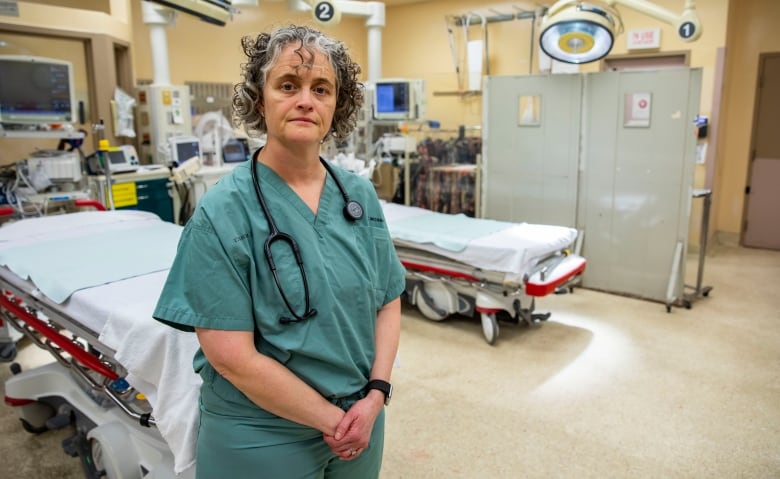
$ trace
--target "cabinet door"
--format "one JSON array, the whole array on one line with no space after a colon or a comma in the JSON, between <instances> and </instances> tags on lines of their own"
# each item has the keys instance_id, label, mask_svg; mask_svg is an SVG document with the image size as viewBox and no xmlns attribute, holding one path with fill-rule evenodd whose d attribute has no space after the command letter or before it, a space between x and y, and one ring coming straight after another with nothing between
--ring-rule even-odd
<instances>
[{"instance_id":1,"label":"cabinet door","mask_svg":"<svg viewBox=\"0 0 780 479\"><path fill-rule=\"evenodd\" d=\"M165 221L173 222L173 202L168 190L168 178L140 181L136 182L137 196L138 202L137 209L151 212L156 214Z\"/></svg>"}]
</instances>

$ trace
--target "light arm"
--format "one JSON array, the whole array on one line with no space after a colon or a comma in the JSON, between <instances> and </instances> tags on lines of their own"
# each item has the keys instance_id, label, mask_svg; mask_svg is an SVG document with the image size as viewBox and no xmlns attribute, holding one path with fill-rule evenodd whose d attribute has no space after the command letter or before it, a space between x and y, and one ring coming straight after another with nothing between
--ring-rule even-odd
<instances>
[{"instance_id":1,"label":"light arm","mask_svg":"<svg viewBox=\"0 0 780 479\"><path fill-rule=\"evenodd\" d=\"M678 36L685 41L694 41L700 37L702 31L700 22L696 13L694 0L686 0L683 13L679 15L671 11L657 5L647 0L612 0L607 3L612 5L617 4L622 5L659 20L676 27Z\"/></svg>"}]
</instances>

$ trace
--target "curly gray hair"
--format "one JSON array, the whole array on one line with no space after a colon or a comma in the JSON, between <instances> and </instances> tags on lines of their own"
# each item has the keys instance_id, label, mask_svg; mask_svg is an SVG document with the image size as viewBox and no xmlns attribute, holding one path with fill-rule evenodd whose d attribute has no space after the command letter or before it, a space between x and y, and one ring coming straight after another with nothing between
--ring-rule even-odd
<instances>
[{"instance_id":1,"label":"curly gray hair","mask_svg":"<svg viewBox=\"0 0 780 479\"><path fill-rule=\"evenodd\" d=\"M357 116L364 100L363 86L357 78L361 71L360 66L351 59L344 44L325 35L319 31L306 26L289 25L278 29L271 33L261 33L254 38L248 36L242 37L241 44L248 61L241 65L243 81L235 85L232 101L234 121L238 124L243 124L248 132L266 133L267 129L265 118L260 114L258 106L263 103L263 90L268 73L278 58L283 48L292 43L300 43L300 49L304 49L313 57L316 51L324 54L329 60L335 71L337 92L337 103L331 127L326 137L331 136L337 140L342 140L348 137L356 125Z\"/></svg>"}]
</instances>

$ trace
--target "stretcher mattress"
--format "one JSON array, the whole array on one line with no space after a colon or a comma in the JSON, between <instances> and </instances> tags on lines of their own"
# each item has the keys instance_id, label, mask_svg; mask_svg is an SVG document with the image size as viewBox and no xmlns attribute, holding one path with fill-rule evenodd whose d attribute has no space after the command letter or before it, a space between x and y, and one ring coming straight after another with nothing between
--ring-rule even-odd
<instances>
[{"instance_id":1,"label":"stretcher mattress","mask_svg":"<svg viewBox=\"0 0 780 479\"><path fill-rule=\"evenodd\" d=\"M561 226L515 223L467 217L461 214L452 215L429 211L421 208L383 202L383 212L394 243L402 257L404 248L414 252L422 251L490 272L502 273L503 282L522 284L532 273L539 261L568 247L576 240L577 233L576 229Z\"/></svg>"}]
</instances>

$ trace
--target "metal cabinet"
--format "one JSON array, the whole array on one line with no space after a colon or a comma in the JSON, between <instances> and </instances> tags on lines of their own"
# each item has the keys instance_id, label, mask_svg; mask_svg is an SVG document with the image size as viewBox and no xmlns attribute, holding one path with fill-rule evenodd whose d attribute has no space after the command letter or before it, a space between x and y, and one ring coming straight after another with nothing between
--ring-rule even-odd
<instances>
[{"instance_id":1,"label":"metal cabinet","mask_svg":"<svg viewBox=\"0 0 780 479\"><path fill-rule=\"evenodd\" d=\"M170 189L171 182L168 170L164 168L155 170L111 175L113 207L118 210L130 209L148 211L156 214L165 221L174 222L174 204ZM106 207L110 208L105 176L96 176L90 178L97 197Z\"/></svg>"}]
</instances>

